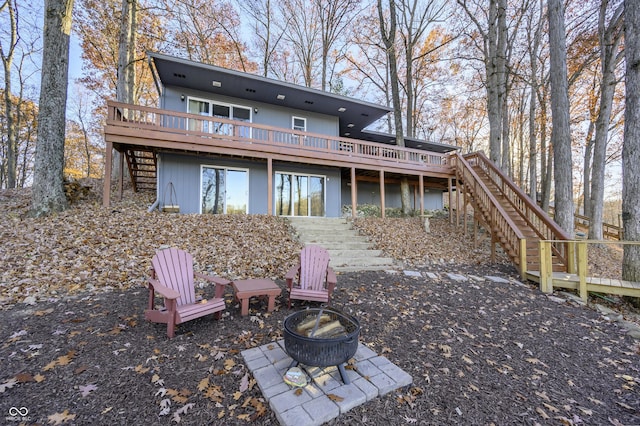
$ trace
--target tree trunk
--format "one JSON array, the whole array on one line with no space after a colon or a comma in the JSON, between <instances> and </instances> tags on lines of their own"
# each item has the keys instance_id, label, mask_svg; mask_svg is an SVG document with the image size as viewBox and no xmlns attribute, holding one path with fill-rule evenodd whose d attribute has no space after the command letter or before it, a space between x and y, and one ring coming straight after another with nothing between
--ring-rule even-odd
<instances>
[{"instance_id":1,"label":"tree trunk","mask_svg":"<svg viewBox=\"0 0 640 426\"><path fill-rule=\"evenodd\" d=\"M591 201L590 205L591 223L589 230L589 239L601 240L603 236L603 228L602 224L603 218L604 187L606 158L606 151L608 140L608 133L615 89L617 82L615 72L618 54L618 47L621 40L621 22L622 8L618 9L607 27L605 23L608 0L603 0L601 4L599 25L602 80L600 86L600 100L599 111L596 123L591 185Z\"/></svg>"},{"instance_id":2,"label":"tree trunk","mask_svg":"<svg viewBox=\"0 0 640 426\"><path fill-rule=\"evenodd\" d=\"M38 119L38 130L31 209L30 215L38 217L67 209L67 202L63 187L65 120L68 80L69 52L69 44L72 18L73 0L46 0L44 15L43 50L41 85Z\"/></svg>"},{"instance_id":3,"label":"tree trunk","mask_svg":"<svg viewBox=\"0 0 640 426\"><path fill-rule=\"evenodd\" d=\"M593 146L593 139L592 141L593 129L595 126L593 122L591 122L587 134L587 140L585 146L585 150L583 164L583 215L591 218L591 170Z\"/></svg>"},{"instance_id":4,"label":"tree trunk","mask_svg":"<svg viewBox=\"0 0 640 426\"><path fill-rule=\"evenodd\" d=\"M397 22L395 0L389 0L390 15L389 24L389 32L385 30L384 15L381 0L377 1L380 24L381 35L387 51L387 59L389 64L390 78L390 83L392 90L392 94L396 140L396 144L401 147L405 147L402 119L402 109L400 99L399 84L397 66L397 61L395 47L395 38ZM400 185L402 210L403 215L409 215L410 211L410 194L408 180L406 176L402 176Z\"/></svg>"},{"instance_id":5,"label":"tree trunk","mask_svg":"<svg viewBox=\"0 0 640 426\"><path fill-rule=\"evenodd\" d=\"M15 11L13 0L8 0L0 9L1 12L6 6L8 9L10 24L9 33L10 31L9 47L6 53L0 43L0 55L2 59L4 70L4 113L6 121L7 134L6 137L7 142L6 149L6 174L7 188L16 188L17 160L17 136L14 109L15 106L12 97L12 89L11 85L12 79L12 67L15 48L18 42L17 23L17 17ZM0 188L2 182L0 179Z\"/></svg>"},{"instance_id":6,"label":"tree trunk","mask_svg":"<svg viewBox=\"0 0 640 426\"><path fill-rule=\"evenodd\" d=\"M572 162L568 89L568 84L566 56L566 43L563 0L549 0L548 5L551 95L552 125L551 144L553 148L554 159L555 197L555 222L572 237L574 233L574 213L572 175Z\"/></svg>"},{"instance_id":7,"label":"tree trunk","mask_svg":"<svg viewBox=\"0 0 640 426\"><path fill-rule=\"evenodd\" d=\"M625 240L632 241L640 241L640 34L637 30L640 26L640 3L636 0L624 0L626 76L625 78L626 102L623 153L622 151L623 167L622 214ZM624 247L622 278L626 280L640 282L640 246L626 245Z\"/></svg>"}]
</instances>

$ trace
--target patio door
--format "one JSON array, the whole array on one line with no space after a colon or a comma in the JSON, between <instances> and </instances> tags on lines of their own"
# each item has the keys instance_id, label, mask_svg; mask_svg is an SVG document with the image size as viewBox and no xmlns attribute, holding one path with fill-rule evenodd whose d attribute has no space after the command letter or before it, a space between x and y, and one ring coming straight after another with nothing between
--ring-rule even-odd
<instances>
[{"instance_id":1,"label":"patio door","mask_svg":"<svg viewBox=\"0 0 640 426\"><path fill-rule=\"evenodd\" d=\"M202 166L201 171L201 213L216 214L244 214L248 213L248 171L240 169L218 168L219 167Z\"/></svg>"},{"instance_id":2,"label":"patio door","mask_svg":"<svg viewBox=\"0 0 640 426\"><path fill-rule=\"evenodd\" d=\"M275 200L275 215L282 216L314 216L321 217L325 216L325 184L326 178L321 176L276 172L275 177L275 192L274 196Z\"/></svg>"}]
</instances>

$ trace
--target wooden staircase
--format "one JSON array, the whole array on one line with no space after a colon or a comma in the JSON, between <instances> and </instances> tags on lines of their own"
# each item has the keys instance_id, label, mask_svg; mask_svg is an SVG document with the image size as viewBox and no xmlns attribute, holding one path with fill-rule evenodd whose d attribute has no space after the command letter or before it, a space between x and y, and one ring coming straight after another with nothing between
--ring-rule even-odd
<instances>
[{"instance_id":1,"label":"wooden staircase","mask_svg":"<svg viewBox=\"0 0 640 426\"><path fill-rule=\"evenodd\" d=\"M570 262L571 256L568 252L568 244L564 243L570 238L552 219L483 154L482 152L464 155L455 154L450 158L456 171L457 187L461 189L465 195L465 203L469 202L473 206L474 217L491 235L493 251L495 243L499 243L505 252L520 270L523 277L530 271L540 271L540 240L552 240L552 259L554 271L565 272L571 268Z\"/></svg>"},{"instance_id":2,"label":"wooden staircase","mask_svg":"<svg viewBox=\"0 0 640 426\"><path fill-rule=\"evenodd\" d=\"M145 191L155 191L157 184L157 156L155 151L151 150L140 150L126 149L125 156L134 192Z\"/></svg>"}]
</instances>

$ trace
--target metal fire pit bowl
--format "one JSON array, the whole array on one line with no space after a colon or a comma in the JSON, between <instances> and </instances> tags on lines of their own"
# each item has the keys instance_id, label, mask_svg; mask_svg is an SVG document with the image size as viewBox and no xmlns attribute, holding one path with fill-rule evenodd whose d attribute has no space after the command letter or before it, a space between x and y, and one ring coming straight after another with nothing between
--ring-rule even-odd
<instances>
[{"instance_id":1,"label":"metal fire pit bowl","mask_svg":"<svg viewBox=\"0 0 640 426\"><path fill-rule=\"evenodd\" d=\"M359 321L354 317L330 308L309 308L292 314L284 319L284 336L285 350L294 361L293 366L300 364L319 367L337 366L345 384L349 383L343 364L355 355L358 347L358 340L360 329ZM317 337L310 337L297 333L297 328L300 323L311 318L318 318L324 314L329 315L331 321L338 320L345 330L345 335L336 337L325 338Z\"/></svg>"}]
</instances>

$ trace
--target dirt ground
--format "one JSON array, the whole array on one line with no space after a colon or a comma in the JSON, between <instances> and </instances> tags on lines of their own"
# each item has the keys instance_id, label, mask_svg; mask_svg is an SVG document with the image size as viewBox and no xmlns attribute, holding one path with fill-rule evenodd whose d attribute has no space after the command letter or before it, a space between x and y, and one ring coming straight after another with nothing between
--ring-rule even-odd
<instances>
[{"instance_id":1,"label":"dirt ground","mask_svg":"<svg viewBox=\"0 0 640 426\"><path fill-rule=\"evenodd\" d=\"M125 203L106 212L94 203L47 220L27 219L17 194L0 196L0 308L0 424L162 424L277 425L277 421L243 362L240 351L282 339L285 316L312 304L296 303L288 310L284 291L273 313L266 313L266 302L252 299L249 316L241 317L230 288L226 293L227 308L220 321L207 317L178 326L175 339L166 338L166 326L146 322L142 317L147 298L144 279L152 251L160 245L177 245L196 253L197 269L228 277L270 276L284 289L283 276L299 247L285 235L288 229L265 217L241 225L197 217L151 214ZM617 325L592 308L546 296L530 283L521 283L514 268L506 262L488 263L486 250L459 247L452 261L447 255L454 240L470 245L460 231L434 220L430 242L419 256L407 254L418 249L388 249L404 259L405 269L424 273L419 278L381 271L339 274L333 305L356 316L361 324L360 341L413 376L413 384L350 410L328 424L505 425L509 424L594 425L640 425L640 346ZM254 245L265 246L265 241L246 241L254 234L274 233L266 249L278 262L269 263ZM509 282L500 283L479 279L488 275L503 277ZM447 277L447 272L470 277L464 283ZM450 234L446 244L433 239ZM224 252L232 239L236 251ZM205 298L213 289L202 288ZM448 251L434 252L441 245Z\"/></svg>"}]
</instances>

